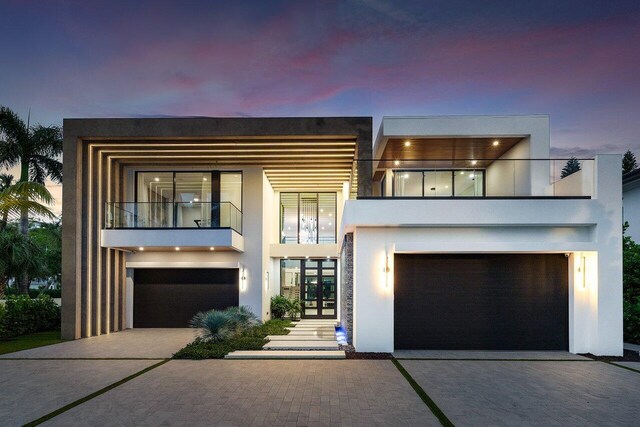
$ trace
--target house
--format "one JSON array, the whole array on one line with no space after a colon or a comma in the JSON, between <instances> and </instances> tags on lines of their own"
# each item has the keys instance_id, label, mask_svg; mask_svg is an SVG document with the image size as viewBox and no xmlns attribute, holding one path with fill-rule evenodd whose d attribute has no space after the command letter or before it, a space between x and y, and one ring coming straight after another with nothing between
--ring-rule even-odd
<instances>
[{"instance_id":1,"label":"house","mask_svg":"<svg viewBox=\"0 0 640 427\"><path fill-rule=\"evenodd\" d=\"M605 155L581 161L581 170L560 180L560 172L566 160L551 160L548 116L455 116L447 117L384 117L374 142L370 117L260 118L67 119L64 123L63 265L63 337L74 339L139 327L185 327L195 311L246 304L263 319L269 319L269 299L277 293L302 300L304 318L337 319L358 352L388 352L401 349L567 350L576 353L622 355L621 156Z\"/></svg>"},{"instance_id":2,"label":"house","mask_svg":"<svg viewBox=\"0 0 640 427\"><path fill-rule=\"evenodd\" d=\"M640 169L636 169L622 176L623 205L624 221L629 224L625 234L628 235L636 242L640 242Z\"/></svg>"}]
</instances>

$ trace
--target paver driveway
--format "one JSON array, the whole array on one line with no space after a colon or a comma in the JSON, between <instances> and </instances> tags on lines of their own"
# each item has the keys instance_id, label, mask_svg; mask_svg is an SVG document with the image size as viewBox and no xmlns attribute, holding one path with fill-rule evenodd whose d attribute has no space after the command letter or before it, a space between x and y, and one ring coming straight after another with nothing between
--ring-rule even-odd
<instances>
[{"instance_id":1,"label":"paver driveway","mask_svg":"<svg viewBox=\"0 0 640 427\"><path fill-rule=\"evenodd\" d=\"M618 425L638 425L640 413L640 372L635 372L601 362L589 361L514 361L402 360L402 365L424 389L455 425L463 426L494 425Z\"/></svg>"},{"instance_id":2,"label":"paver driveway","mask_svg":"<svg viewBox=\"0 0 640 427\"><path fill-rule=\"evenodd\" d=\"M194 339L194 333L192 329L132 329L100 336L76 340L48 346L1 355L0 358L122 358L126 359L147 358L154 358L158 359L169 358L176 352Z\"/></svg>"},{"instance_id":3,"label":"paver driveway","mask_svg":"<svg viewBox=\"0 0 640 427\"><path fill-rule=\"evenodd\" d=\"M0 425L20 425L56 411L66 405L73 404L45 423L52 425L277 425L438 425L438 420L390 360L224 360L190 361L174 360L158 365L194 337L189 330L145 330L139 329L9 354L0 359ZM415 352L404 356L431 360L400 360L401 364L450 420L457 425L637 425L640 402L640 363L607 364L564 353L495 353ZM470 359L511 359L507 360L463 360Z\"/></svg>"},{"instance_id":4,"label":"paver driveway","mask_svg":"<svg viewBox=\"0 0 640 427\"><path fill-rule=\"evenodd\" d=\"M286 361L262 360L211 360L207 361L172 361L51 420L51 425L99 425L108 419L110 424L145 425L222 425L237 426L260 425L276 426L293 425L359 425L363 426L390 425L420 426L439 425L437 420L390 361L350 360L308 360Z\"/></svg>"}]
</instances>

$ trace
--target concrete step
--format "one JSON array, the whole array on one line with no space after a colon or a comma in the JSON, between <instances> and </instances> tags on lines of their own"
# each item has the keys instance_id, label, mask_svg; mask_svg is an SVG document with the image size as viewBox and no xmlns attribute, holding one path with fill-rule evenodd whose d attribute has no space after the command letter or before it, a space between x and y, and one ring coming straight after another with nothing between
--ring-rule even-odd
<instances>
[{"instance_id":1,"label":"concrete step","mask_svg":"<svg viewBox=\"0 0 640 427\"><path fill-rule=\"evenodd\" d=\"M345 359L346 357L344 351L293 351L271 350L258 350L256 351L237 351L230 353L225 356L225 359L306 359Z\"/></svg>"},{"instance_id":2,"label":"concrete step","mask_svg":"<svg viewBox=\"0 0 640 427\"><path fill-rule=\"evenodd\" d=\"M335 332L331 331L291 331L287 336L291 337L298 336L304 336L320 338L330 338L335 339Z\"/></svg>"},{"instance_id":3,"label":"concrete step","mask_svg":"<svg viewBox=\"0 0 640 427\"><path fill-rule=\"evenodd\" d=\"M336 339L334 335L328 336L303 335L294 335L288 334L290 335L272 335L265 337L271 341L303 341L324 340L334 340Z\"/></svg>"},{"instance_id":4,"label":"concrete step","mask_svg":"<svg viewBox=\"0 0 640 427\"><path fill-rule=\"evenodd\" d=\"M291 330L330 330L335 331L335 327L329 326L317 326L303 325L299 325L295 327L288 327L284 329Z\"/></svg>"},{"instance_id":5,"label":"concrete step","mask_svg":"<svg viewBox=\"0 0 640 427\"><path fill-rule=\"evenodd\" d=\"M337 350L339 349L337 341L333 340L325 340L303 341L292 340L290 341L271 341L263 346L263 350Z\"/></svg>"}]
</instances>

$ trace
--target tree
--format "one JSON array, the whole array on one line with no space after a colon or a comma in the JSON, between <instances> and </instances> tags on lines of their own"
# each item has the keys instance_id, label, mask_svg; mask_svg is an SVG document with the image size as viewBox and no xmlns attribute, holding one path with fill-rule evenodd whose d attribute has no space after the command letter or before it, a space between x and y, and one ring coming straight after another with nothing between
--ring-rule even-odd
<instances>
[{"instance_id":1,"label":"tree","mask_svg":"<svg viewBox=\"0 0 640 427\"><path fill-rule=\"evenodd\" d=\"M564 178L572 174L581 170L581 167L579 161L575 157L571 157L567 162L561 172L561 178Z\"/></svg>"},{"instance_id":2,"label":"tree","mask_svg":"<svg viewBox=\"0 0 640 427\"><path fill-rule=\"evenodd\" d=\"M44 266L42 262L42 250L37 244L22 234L13 226L6 228L0 232L0 297L4 296L7 284L12 277L17 283L23 275L38 276L43 272Z\"/></svg>"},{"instance_id":3,"label":"tree","mask_svg":"<svg viewBox=\"0 0 640 427\"><path fill-rule=\"evenodd\" d=\"M25 123L18 115L8 108L0 106L0 166L7 168L15 166L20 166L20 176L17 184L29 182L40 184L44 187L45 181L49 179L59 184L62 180L62 163L58 159L62 153L62 135L61 128L57 126L30 125L30 116ZM29 199L23 199L20 214L20 231L24 236L28 236L29 230L29 215L38 213L30 209ZM28 293L29 277L25 274L21 279L21 292ZM32 196L37 193L44 194L39 188L36 192L32 191ZM34 186L30 190L36 190Z\"/></svg>"},{"instance_id":4,"label":"tree","mask_svg":"<svg viewBox=\"0 0 640 427\"><path fill-rule=\"evenodd\" d=\"M636 159L634 153L629 150L627 150L624 155L623 157L622 164L622 171L623 175L630 172L634 170L638 167Z\"/></svg>"},{"instance_id":5,"label":"tree","mask_svg":"<svg viewBox=\"0 0 640 427\"><path fill-rule=\"evenodd\" d=\"M640 245L633 241L630 236L623 235L623 307L624 329L624 336L625 342L640 344ZM623 228L623 234L628 227L628 223L626 221Z\"/></svg>"},{"instance_id":6,"label":"tree","mask_svg":"<svg viewBox=\"0 0 640 427\"><path fill-rule=\"evenodd\" d=\"M32 277L46 280L51 284L59 285L61 281L61 228L60 221L53 223L44 223L38 228L30 230L30 238L42 251L42 256L41 261L44 268L41 274Z\"/></svg>"}]
</instances>

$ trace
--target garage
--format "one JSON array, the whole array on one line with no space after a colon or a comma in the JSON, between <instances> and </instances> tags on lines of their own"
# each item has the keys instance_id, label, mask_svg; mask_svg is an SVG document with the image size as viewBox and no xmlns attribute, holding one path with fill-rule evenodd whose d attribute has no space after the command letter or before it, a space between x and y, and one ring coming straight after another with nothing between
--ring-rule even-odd
<instances>
[{"instance_id":1,"label":"garage","mask_svg":"<svg viewBox=\"0 0 640 427\"><path fill-rule=\"evenodd\" d=\"M133 323L134 328L181 328L188 327L190 319L198 312L213 309L224 309L231 306L237 306L239 302L239 274L238 269L134 269L134 278Z\"/></svg>"},{"instance_id":2,"label":"garage","mask_svg":"<svg viewBox=\"0 0 640 427\"><path fill-rule=\"evenodd\" d=\"M394 349L485 350L568 350L568 258L562 254L396 254L394 260Z\"/></svg>"}]
</instances>

